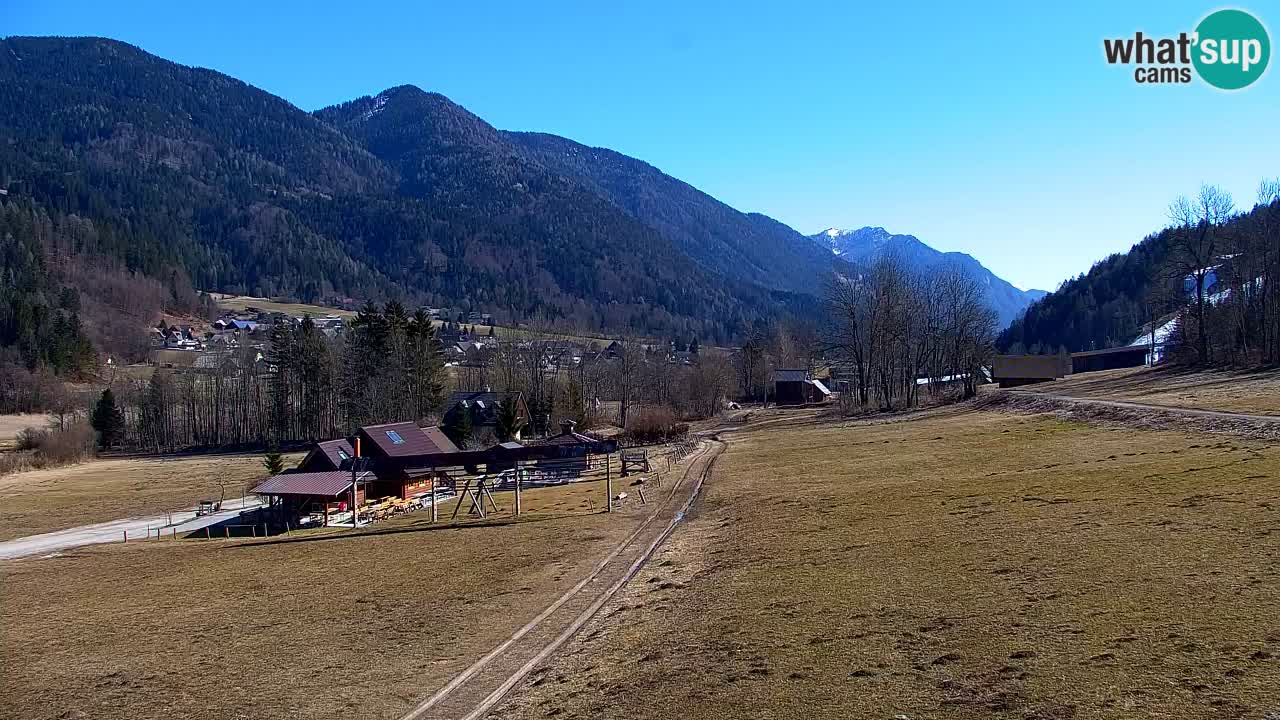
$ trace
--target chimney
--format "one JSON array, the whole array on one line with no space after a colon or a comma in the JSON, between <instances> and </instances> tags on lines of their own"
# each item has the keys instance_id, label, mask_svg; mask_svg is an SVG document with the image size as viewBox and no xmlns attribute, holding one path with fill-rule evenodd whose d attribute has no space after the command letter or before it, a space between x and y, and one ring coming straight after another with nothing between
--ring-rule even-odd
<instances>
[{"instance_id":1,"label":"chimney","mask_svg":"<svg viewBox=\"0 0 1280 720\"><path fill-rule=\"evenodd\" d=\"M568 435L573 433L576 425L576 422L570 419L566 419L561 422L562 435Z\"/></svg>"}]
</instances>

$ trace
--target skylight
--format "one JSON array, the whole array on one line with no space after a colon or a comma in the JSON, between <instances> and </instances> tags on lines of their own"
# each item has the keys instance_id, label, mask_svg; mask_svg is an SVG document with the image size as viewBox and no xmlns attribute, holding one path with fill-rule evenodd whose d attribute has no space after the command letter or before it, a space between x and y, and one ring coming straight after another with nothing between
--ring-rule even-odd
<instances>
[{"instance_id":1,"label":"skylight","mask_svg":"<svg viewBox=\"0 0 1280 720\"><path fill-rule=\"evenodd\" d=\"M394 444L399 445L404 444L404 440L400 434L396 431L392 430L389 430L385 432L387 436Z\"/></svg>"}]
</instances>

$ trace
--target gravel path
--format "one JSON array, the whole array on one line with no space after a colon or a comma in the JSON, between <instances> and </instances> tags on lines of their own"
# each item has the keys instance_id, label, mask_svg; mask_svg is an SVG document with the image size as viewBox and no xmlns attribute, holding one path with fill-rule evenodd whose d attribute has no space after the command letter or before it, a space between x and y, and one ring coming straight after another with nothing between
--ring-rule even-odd
<instances>
[{"instance_id":1,"label":"gravel path","mask_svg":"<svg viewBox=\"0 0 1280 720\"><path fill-rule=\"evenodd\" d=\"M125 541L126 535L129 539L142 541L152 532L163 527L165 534L175 529L179 534L192 532L234 517L244 509L253 509L261 506L262 502L256 498L247 498L242 502L239 497L223 502L223 511L213 514L197 517L194 508L175 513L121 519L19 538L0 543L0 560L10 560L29 556L46 554L87 545Z\"/></svg>"}]
</instances>

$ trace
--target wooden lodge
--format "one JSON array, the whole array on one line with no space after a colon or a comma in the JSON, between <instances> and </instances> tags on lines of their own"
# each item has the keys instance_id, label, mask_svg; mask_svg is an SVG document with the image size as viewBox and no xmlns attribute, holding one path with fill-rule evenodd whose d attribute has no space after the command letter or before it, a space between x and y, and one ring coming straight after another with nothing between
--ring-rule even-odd
<instances>
[{"instance_id":1,"label":"wooden lodge","mask_svg":"<svg viewBox=\"0 0 1280 720\"><path fill-rule=\"evenodd\" d=\"M533 484L571 481L592 466L593 458L617 451L616 441L601 441L575 431L573 422L564 423L560 434L535 444L501 443L485 450L460 451L438 427L420 427L413 421L360 427L352 437L316 443L297 467L274 476L256 486L251 492L267 498L269 511L279 524L294 527L312 522L350 523L349 509L353 504L360 508L375 500L390 508L409 509L424 505L436 492L454 493L464 485L458 481L477 475L497 476L521 466Z\"/></svg>"}]
</instances>

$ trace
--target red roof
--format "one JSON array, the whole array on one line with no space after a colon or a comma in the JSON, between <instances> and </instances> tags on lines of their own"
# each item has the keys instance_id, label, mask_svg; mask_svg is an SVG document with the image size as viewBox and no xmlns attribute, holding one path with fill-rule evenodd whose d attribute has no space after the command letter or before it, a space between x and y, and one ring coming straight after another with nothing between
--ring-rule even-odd
<instances>
[{"instance_id":1,"label":"red roof","mask_svg":"<svg viewBox=\"0 0 1280 720\"><path fill-rule=\"evenodd\" d=\"M263 495L307 495L331 497L337 496L349 490L352 483L352 473L347 471L326 471L322 472L305 472L283 473L270 478L253 488L252 493ZM358 475L359 481L364 482L373 478L372 473L364 472Z\"/></svg>"},{"instance_id":2,"label":"red roof","mask_svg":"<svg viewBox=\"0 0 1280 720\"><path fill-rule=\"evenodd\" d=\"M387 457L406 457L460 452L458 448L436 427L421 428L413 422L404 422L361 427L358 432L374 445L379 453ZM371 454L364 450L365 455Z\"/></svg>"},{"instance_id":3,"label":"red roof","mask_svg":"<svg viewBox=\"0 0 1280 720\"><path fill-rule=\"evenodd\" d=\"M344 460L354 457L354 449L346 439L337 439L328 441L318 442L298 467L305 469L316 468L318 464L322 468L327 465L329 469L340 469Z\"/></svg>"}]
</instances>

